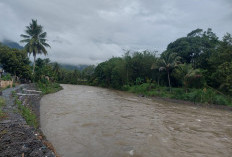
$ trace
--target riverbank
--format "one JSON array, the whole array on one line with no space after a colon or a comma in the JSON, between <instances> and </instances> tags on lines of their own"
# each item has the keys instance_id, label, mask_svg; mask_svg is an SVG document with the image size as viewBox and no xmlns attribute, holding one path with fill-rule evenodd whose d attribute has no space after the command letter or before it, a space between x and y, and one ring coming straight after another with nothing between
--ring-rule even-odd
<instances>
[{"instance_id":1,"label":"riverbank","mask_svg":"<svg viewBox=\"0 0 232 157\"><path fill-rule=\"evenodd\" d=\"M171 102L178 102L186 104L191 104L203 106L220 108L232 110L232 98L221 93L219 93L215 90L211 88L207 87L203 89L192 89L176 88L172 88L170 92L170 88L166 87L161 87L154 84L144 83L145 84L130 86L124 86L122 90L137 94L140 96L145 96L157 99L159 99Z\"/></svg>"},{"instance_id":2,"label":"riverbank","mask_svg":"<svg viewBox=\"0 0 232 157\"><path fill-rule=\"evenodd\" d=\"M39 157L43 156L52 157L58 156L55 151L51 143L48 142L40 129L40 103L39 105L40 100L43 95L42 92L38 91L35 84L27 84L21 85L15 88L11 88L7 89L2 92L2 96L5 100L5 105L1 108L5 116L0 121L0 157L11 156L20 156L33 157L37 156Z\"/></svg>"}]
</instances>

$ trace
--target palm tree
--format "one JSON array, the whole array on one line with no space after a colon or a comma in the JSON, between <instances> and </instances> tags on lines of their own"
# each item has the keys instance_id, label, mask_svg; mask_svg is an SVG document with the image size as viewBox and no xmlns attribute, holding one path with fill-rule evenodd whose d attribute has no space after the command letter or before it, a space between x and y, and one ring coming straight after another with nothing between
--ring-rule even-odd
<instances>
[{"instance_id":1,"label":"palm tree","mask_svg":"<svg viewBox=\"0 0 232 157\"><path fill-rule=\"evenodd\" d=\"M175 68L175 72L177 75L177 79L181 80L186 90L187 93L187 88L189 85L188 79L191 78L195 77L199 77L203 74L202 73L200 69L194 69L191 64L183 63L185 64L180 64L176 70Z\"/></svg>"},{"instance_id":2,"label":"palm tree","mask_svg":"<svg viewBox=\"0 0 232 157\"><path fill-rule=\"evenodd\" d=\"M171 92L171 84L170 75L170 71L176 67L177 67L177 66L179 62L180 58L177 54L178 53L163 53L163 54L158 62L157 62L159 67L159 71L161 71L165 70L166 71L168 76L168 81L170 90ZM151 67L155 67L154 65Z\"/></svg>"},{"instance_id":3,"label":"palm tree","mask_svg":"<svg viewBox=\"0 0 232 157\"><path fill-rule=\"evenodd\" d=\"M53 64L53 68L55 79L58 80L59 80L61 71L60 65L56 62Z\"/></svg>"},{"instance_id":4,"label":"palm tree","mask_svg":"<svg viewBox=\"0 0 232 157\"><path fill-rule=\"evenodd\" d=\"M47 55L47 49L46 51L45 47L50 47L50 45L46 43L47 39L46 40L47 34L46 32L43 32L43 28L42 26L37 24L37 20L33 20L32 18L32 23L29 24L29 26L26 26L26 30L25 31L26 35L22 34L21 35L22 38L25 38L19 42L26 43L26 45L24 47L27 52L28 52L29 56L32 54L34 58L33 69L33 75L34 73L35 67L36 55L38 54L42 54Z\"/></svg>"}]
</instances>

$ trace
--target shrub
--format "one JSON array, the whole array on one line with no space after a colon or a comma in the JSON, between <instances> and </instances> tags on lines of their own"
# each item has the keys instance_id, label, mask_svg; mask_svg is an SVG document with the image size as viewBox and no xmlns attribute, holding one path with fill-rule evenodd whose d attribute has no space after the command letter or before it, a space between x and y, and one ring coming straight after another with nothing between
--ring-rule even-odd
<instances>
[{"instance_id":1,"label":"shrub","mask_svg":"<svg viewBox=\"0 0 232 157\"><path fill-rule=\"evenodd\" d=\"M7 75L3 75L1 79L2 80L7 81L12 80L12 78L10 74L5 74Z\"/></svg>"},{"instance_id":2,"label":"shrub","mask_svg":"<svg viewBox=\"0 0 232 157\"><path fill-rule=\"evenodd\" d=\"M223 105L229 105L230 103L222 96L216 96L213 101L214 104Z\"/></svg>"},{"instance_id":3,"label":"shrub","mask_svg":"<svg viewBox=\"0 0 232 157\"><path fill-rule=\"evenodd\" d=\"M137 78L136 79L135 84L138 85L142 84L143 83L143 79L139 77Z\"/></svg>"},{"instance_id":4,"label":"shrub","mask_svg":"<svg viewBox=\"0 0 232 157\"><path fill-rule=\"evenodd\" d=\"M62 87L57 83L52 83L47 81L45 82L40 82L40 81L36 83L37 88L42 91L43 94L47 94L56 92L62 89Z\"/></svg>"},{"instance_id":5,"label":"shrub","mask_svg":"<svg viewBox=\"0 0 232 157\"><path fill-rule=\"evenodd\" d=\"M168 87L162 87L158 86L155 88L150 88L156 84L143 83L145 84L130 86L126 85L122 88L127 89L128 89L128 91L139 94L142 94L150 96L155 96L169 98L183 100L190 101L196 103L205 103L210 104L223 105L232 106L232 99L226 96L216 92L214 89L207 88L201 89L188 89L188 93L186 89L182 88L172 88L172 91L170 92Z\"/></svg>"},{"instance_id":6,"label":"shrub","mask_svg":"<svg viewBox=\"0 0 232 157\"><path fill-rule=\"evenodd\" d=\"M199 89L203 87L204 87L205 83L205 80L203 76L201 75L196 75L192 76L186 77L185 82L185 86L188 88L195 88Z\"/></svg>"},{"instance_id":7,"label":"shrub","mask_svg":"<svg viewBox=\"0 0 232 157\"><path fill-rule=\"evenodd\" d=\"M128 85L123 85L122 90L124 91L128 91L130 88L130 86Z\"/></svg>"},{"instance_id":8,"label":"shrub","mask_svg":"<svg viewBox=\"0 0 232 157\"><path fill-rule=\"evenodd\" d=\"M172 88L172 93L174 95L170 98L178 99L180 99L184 100L186 96L185 93L184 89L180 88Z\"/></svg>"},{"instance_id":9,"label":"shrub","mask_svg":"<svg viewBox=\"0 0 232 157\"><path fill-rule=\"evenodd\" d=\"M150 88L150 84L146 83L139 85L137 85L130 87L129 91L134 92L132 93L144 94L148 92Z\"/></svg>"},{"instance_id":10,"label":"shrub","mask_svg":"<svg viewBox=\"0 0 232 157\"><path fill-rule=\"evenodd\" d=\"M15 104L17 105L21 105L22 103L17 97L15 100Z\"/></svg>"}]
</instances>

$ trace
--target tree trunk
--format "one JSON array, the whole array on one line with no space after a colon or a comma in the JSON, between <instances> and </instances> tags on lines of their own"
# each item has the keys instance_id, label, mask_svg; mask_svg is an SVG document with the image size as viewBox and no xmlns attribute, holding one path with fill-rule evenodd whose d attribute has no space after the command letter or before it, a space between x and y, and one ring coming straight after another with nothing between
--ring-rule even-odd
<instances>
[{"instance_id":1,"label":"tree trunk","mask_svg":"<svg viewBox=\"0 0 232 157\"><path fill-rule=\"evenodd\" d=\"M127 86L128 84L128 66L127 68Z\"/></svg>"},{"instance_id":2,"label":"tree trunk","mask_svg":"<svg viewBox=\"0 0 232 157\"><path fill-rule=\"evenodd\" d=\"M36 56L34 54L34 61L33 66L33 70L32 74L34 75L35 67Z\"/></svg>"},{"instance_id":3,"label":"tree trunk","mask_svg":"<svg viewBox=\"0 0 232 157\"><path fill-rule=\"evenodd\" d=\"M170 81L169 70L168 73L168 79L170 91L171 93L171 85Z\"/></svg>"},{"instance_id":4,"label":"tree trunk","mask_svg":"<svg viewBox=\"0 0 232 157\"><path fill-rule=\"evenodd\" d=\"M158 86L160 86L160 71L158 74Z\"/></svg>"}]
</instances>

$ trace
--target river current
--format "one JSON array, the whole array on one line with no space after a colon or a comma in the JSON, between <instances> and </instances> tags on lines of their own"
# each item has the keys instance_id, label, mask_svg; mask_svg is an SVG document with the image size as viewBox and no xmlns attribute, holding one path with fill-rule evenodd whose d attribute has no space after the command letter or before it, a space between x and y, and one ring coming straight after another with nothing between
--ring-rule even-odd
<instances>
[{"instance_id":1,"label":"river current","mask_svg":"<svg viewBox=\"0 0 232 157\"><path fill-rule=\"evenodd\" d=\"M40 115L41 121L41 127L48 140L53 144L58 154L64 157L157 157L231 157L232 153L232 112L223 110L186 105L155 100L139 97L128 93L95 87L72 85L62 85L64 90L44 96L41 101Z\"/></svg>"}]
</instances>

